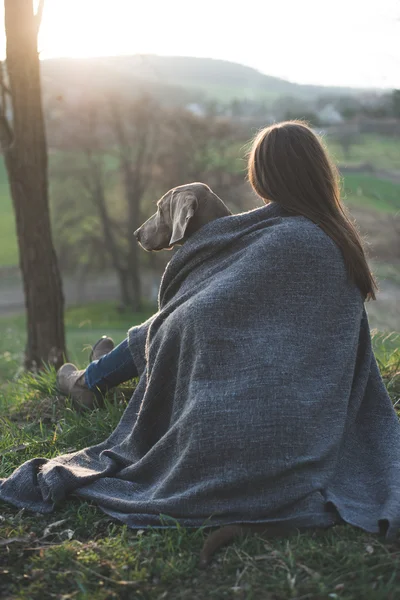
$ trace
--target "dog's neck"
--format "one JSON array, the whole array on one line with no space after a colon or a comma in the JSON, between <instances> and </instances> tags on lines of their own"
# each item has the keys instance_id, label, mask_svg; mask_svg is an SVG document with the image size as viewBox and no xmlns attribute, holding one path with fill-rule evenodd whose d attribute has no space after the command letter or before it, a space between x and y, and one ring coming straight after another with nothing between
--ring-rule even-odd
<instances>
[{"instance_id":1,"label":"dog's neck","mask_svg":"<svg viewBox=\"0 0 400 600\"><path fill-rule=\"evenodd\" d=\"M196 220L191 220L188 224L185 234L184 241L185 241L193 234L201 228L208 223L213 221L219 218L227 216L232 215L232 213L222 201L217 204L214 211L212 215L206 212L201 210L201 204L196 214Z\"/></svg>"},{"instance_id":2,"label":"dog's neck","mask_svg":"<svg viewBox=\"0 0 400 600\"><path fill-rule=\"evenodd\" d=\"M218 200L214 203L213 201L213 210L211 214L205 208L202 204L200 204L197 211L196 218L198 228L204 225L209 222L222 217L232 215L232 213L224 203L217 196Z\"/></svg>"}]
</instances>

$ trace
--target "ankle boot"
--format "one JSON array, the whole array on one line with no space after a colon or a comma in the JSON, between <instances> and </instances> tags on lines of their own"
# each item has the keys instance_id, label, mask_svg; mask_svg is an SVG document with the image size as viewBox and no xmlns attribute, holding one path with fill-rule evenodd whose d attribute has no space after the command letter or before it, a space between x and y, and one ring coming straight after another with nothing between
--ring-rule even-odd
<instances>
[{"instance_id":1,"label":"ankle boot","mask_svg":"<svg viewBox=\"0 0 400 600\"><path fill-rule=\"evenodd\" d=\"M111 337L106 336L102 336L94 345L90 354L89 358L90 362L97 360L107 354L113 350L115 346L114 342Z\"/></svg>"},{"instance_id":2,"label":"ankle boot","mask_svg":"<svg viewBox=\"0 0 400 600\"><path fill-rule=\"evenodd\" d=\"M96 395L87 387L85 380L85 370L78 370L76 366L70 363L66 363L58 370L56 379L58 391L63 395L70 396L73 401L75 407L79 409L90 409L94 408L96 401Z\"/></svg>"}]
</instances>

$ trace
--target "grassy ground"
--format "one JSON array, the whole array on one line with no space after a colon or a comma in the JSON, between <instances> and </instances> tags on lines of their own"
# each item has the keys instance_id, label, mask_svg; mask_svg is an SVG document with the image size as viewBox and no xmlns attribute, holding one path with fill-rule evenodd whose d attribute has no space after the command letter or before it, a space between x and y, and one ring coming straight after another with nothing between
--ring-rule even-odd
<instances>
[{"instance_id":1,"label":"grassy ground","mask_svg":"<svg viewBox=\"0 0 400 600\"><path fill-rule=\"evenodd\" d=\"M92 504L71 499L50 515L40 515L18 510L4 504L0 504L0 597L12 599L137 599L218 599L233 598L253 600L320 599L324 598L393 600L400 597L400 539L388 545L379 538L346 525L318 534L299 534L289 539L266 540L259 536L244 539L219 552L211 566L205 571L198 569L198 555L206 535L202 530L132 531L106 516ZM65 400L57 397L54 388L55 374L50 370L35 378L28 374L17 377L24 340L23 318L0 320L0 477L7 476L24 461L37 456L48 457L88 446L105 439L116 426L129 398L127 393L110 394L106 406L89 413L78 415ZM85 366L88 350L82 349L105 333L113 335L116 341L122 340L129 326L144 321L153 311L121 317L108 303L72 309L67 312L67 329L70 356L80 365ZM399 370L400 366L400 336L379 334L374 337L374 346L383 376L394 404L400 400Z\"/></svg>"},{"instance_id":2,"label":"grassy ground","mask_svg":"<svg viewBox=\"0 0 400 600\"><path fill-rule=\"evenodd\" d=\"M5 266L13 266L18 264L18 256L17 241L15 229L15 219L12 207L6 171L2 157L0 157L0 267Z\"/></svg>"},{"instance_id":3,"label":"grassy ground","mask_svg":"<svg viewBox=\"0 0 400 600\"><path fill-rule=\"evenodd\" d=\"M383 213L395 215L399 213L400 209L400 185L395 183L366 174L360 174L347 174L343 179L343 198L350 208L353 206L372 209L378 213Z\"/></svg>"},{"instance_id":4,"label":"grassy ground","mask_svg":"<svg viewBox=\"0 0 400 600\"><path fill-rule=\"evenodd\" d=\"M378 168L390 170L400 171L400 159L399 140L395 137L391 138L373 134L361 134L355 139L355 143L350 146L349 157L345 156L343 149L335 140L327 136L325 141L335 160L340 164L355 165L362 163L369 163Z\"/></svg>"},{"instance_id":5,"label":"grassy ground","mask_svg":"<svg viewBox=\"0 0 400 600\"><path fill-rule=\"evenodd\" d=\"M398 264L393 265L384 263L371 262L372 271L379 281L386 280L400 286L400 265Z\"/></svg>"}]
</instances>

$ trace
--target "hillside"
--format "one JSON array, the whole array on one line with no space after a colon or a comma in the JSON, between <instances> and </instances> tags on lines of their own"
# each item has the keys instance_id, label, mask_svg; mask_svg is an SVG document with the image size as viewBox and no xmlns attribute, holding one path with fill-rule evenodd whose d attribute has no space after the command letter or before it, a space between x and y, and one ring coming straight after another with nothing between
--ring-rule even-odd
<instances>
[{"instance_id":1,"label":"hillside","mask_svg":"<svg viewBox=\"0 0 400 600\"><path fill-rule=\"evenodd\" d=\"M136 55L79 59L66 58L50 59L41 61L44 88L46 94L88 92L96 91L102 93L112 90L131 93L138 89L152 88L156 93L162 91L172 98L182 98L186 101L194 100L199 96L227 101L237 98L273 100L280 96L293 96L305 99L311 99L321 95L344 94L357 93L361 91L349 88L329 87L296 84L279 78L265 75L253 68L231 62L207 58L183 57L167 57L152 55Z\"/></svg>"}]
</instances>

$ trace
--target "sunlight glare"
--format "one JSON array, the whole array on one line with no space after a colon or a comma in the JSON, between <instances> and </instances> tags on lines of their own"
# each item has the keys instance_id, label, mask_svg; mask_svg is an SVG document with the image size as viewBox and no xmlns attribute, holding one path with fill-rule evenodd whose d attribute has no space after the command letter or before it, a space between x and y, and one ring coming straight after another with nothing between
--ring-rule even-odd
<instances>
[{"instance_id":1,"label":"sunlight glare","mask_svg":"<svg viewBox=\"0 0 400 600\"><path fill-rule=\"evenodd\" d=\"M182 0L74 0L45 0L43 19L39 37L40 58L63 57L99 57L140 54L205 57L231 61L255 68L266 74L301 83L333 85L400 87L400 26L398 0L380 0L379 5L361 0L339 0L323 3L319 0L277 0L262 3L257 0L249 0L246 6L236 5L229 0L204 0L198 5ZM0 51L4 46L4 32L0 31Z\"/></svg>"}]
</instances>

